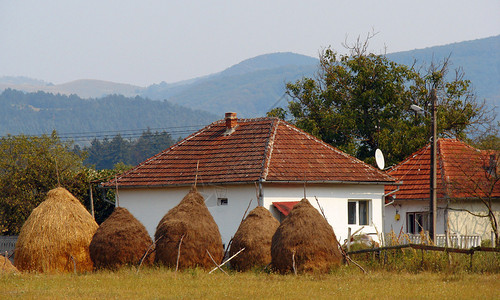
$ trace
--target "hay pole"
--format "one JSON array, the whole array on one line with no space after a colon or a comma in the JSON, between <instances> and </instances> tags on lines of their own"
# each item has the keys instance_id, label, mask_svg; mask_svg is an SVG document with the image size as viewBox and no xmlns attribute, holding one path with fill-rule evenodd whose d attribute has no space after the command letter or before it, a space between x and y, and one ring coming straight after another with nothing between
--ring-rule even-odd
<instances>
[{"instance_id":1,"label":"hay pole","mask_svg":"<svg viewBox=\"0 0 500 300\"><path fill-rule=\"evenodd\" d=\"M229 276L229 274L222 269L219 264L217 264L208 250L207 248L206 251L208 254L213 263L217 266L217 268L227 275Z\"/></svg>"},{"instance_id":2,"label":"hay pole","mask_svg":"<svg viewBox=\"0 0 500 300\"><path fill-rule=\"evenodd\" d=\"M92 183L89 183L90 197L91 213L91 214L95 221L94 203L93 198Z\"/></svg>"},{"instance_id":3,"label":"hay pole","mask_svg":"<svg viewBox=\"0 0 500 300\"><path fill-rule=\"evenodd\" d=\"M295 256L295 250L293 250L292 255L292 266L294 273L294 275L297 275L296 267Z\"/></svg>"},{"instance_id":4,"label":"hay pole","mask_svg":"<svg viewBox=\"0 0 500 300\"><path fill-rule=\"evenodd\" d=\"M244 248L241 249L236 253L228 259L221 264L220 266L223 266L224 265L235 257L239 254L244 250L246 249ZM210 274L216 270L217 270L218 267L217 267L213 269L208 273Z\"/></svg>"},{"instance_id":5,"label":"hay pole","mask_svg":"<svg viewBox=\"0 0 500 300\"><path fill-rule=\"evenodd\" d=\"M58 187L61 187L60 180L59 170L58 168L57 159L54 159L56 169L56 173L57 179Z\"/></svg>"},{"instance_id":6,"label":"hay pole","mask_svg":"<svg viewBox=\"0 0 500 300\"><path fill-rule=\"evenodd\" d=\"M325 220L328 222L328 221L324 212L324 210L322 206L321 206L317 197L315 196L316 201L320 210L320 211L322 214Z\"/></svg>"},{"instance_id":7,"label":"hay pole","mask_svg":"<svg viewBox=\"0 0 500 300\"><path fill-rule=\"evenodd\" d=\"M139 266L138 264L136 275L139 272L140 268L143 263L143 262L147 256L151 254L153 251L150 252L150 251L154 245L155 246L156 244L160 239L164 237L164 235L161 236L151 244L145 252L140 261Z\"/></svg>"},{"instance_id":8,"label":"hay pole","mask_svg":"<svg viewBox=\"0 0 500 300\"><path fill-rule=\"evenodd\" d=\"M199 160L197 161L196 170L195 177L194 186L196 189L197 181L198 174L199 168Z\"/></svg>"},{"instance_id":9,"label":"hay pole","mask_svg":"<svg viewBox=\"0 0 500 300\"><path fill-rule=\"evenodd\" d=\"M178 270L179 263L180 257L180 251L182 242L185 235L186 234L183 234L179 242L177 257L176 266L175 272L179 271Z\"/></svg>"},{"instance_id":10,"label":"hay pole","mask_svg":"<svg viewBox=\"0 0 500 300\"><path fill-rule=\"evenodd\" d=\"M117 207L121 206L119 204L119 197L118 188L117 177L115 174L115 183L116 197L116 201L115 206Z\"/></svg>"}]
</instances>

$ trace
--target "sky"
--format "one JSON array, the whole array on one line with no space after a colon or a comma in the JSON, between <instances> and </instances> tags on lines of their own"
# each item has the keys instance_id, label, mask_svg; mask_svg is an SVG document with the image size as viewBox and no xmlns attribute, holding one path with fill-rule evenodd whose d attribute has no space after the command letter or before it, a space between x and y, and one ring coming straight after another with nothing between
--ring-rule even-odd
<instances>
[{"instance_id":1,"label":"sky","mask_svg":"<svg viewBox=\"0 0 500 300\"><path fill-rule=\"evenodd\" d=\"M346 41L352 44L358 36L363 38L370 32L378 33L370 42L370 51L377 53L404 51L500 35L500 0L494 0L411 0L361 0L357 1L337 0L280 1L242 0L223 1L177 0L140 1L120 0L50 1L0 0L0 76L24 76L58 84L80 79L96 79L145 86L164 81L170 83L219 72L246 59L264 54L278 52L291 52L317 57L321 49L329 46L341 53L346 52L342 45Z\"/></svg>"}]
</instances>

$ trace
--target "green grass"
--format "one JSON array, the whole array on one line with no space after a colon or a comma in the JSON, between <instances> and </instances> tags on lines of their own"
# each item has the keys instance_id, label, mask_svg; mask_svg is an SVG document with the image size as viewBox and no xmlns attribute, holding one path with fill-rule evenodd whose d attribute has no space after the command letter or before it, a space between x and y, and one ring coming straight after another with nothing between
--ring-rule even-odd
<instances>
[{"instance_id":1,"label":"green grass","mask_svg":"<svg viewBox=\"0 0 500 300\"><path fill-rule=\"evenodd\" d=\"M301 275L297 276L260 273L256 272L239 273L233 272L228 276L222 273L210 274L201 270L189 270L176 273L164 268L144 268L137 274L134 269L125 268L116 272L103 271L85 274L22 274L0 275L0 298L5 299L15 298L64 299L72 298L99 299L119 298L124 299L218 299L226 298L237 299L330 299L335 297L355 299L417 298L430 299L448 298L467 299L475 298L488 299L497 298L500 287L500 275L496 273L481 274L464 272L450 273L422 272L418 273L378 271L370 271L365 275L357 268L351 265L342 267L327 275Z\"/></svg>"}]
</instances>

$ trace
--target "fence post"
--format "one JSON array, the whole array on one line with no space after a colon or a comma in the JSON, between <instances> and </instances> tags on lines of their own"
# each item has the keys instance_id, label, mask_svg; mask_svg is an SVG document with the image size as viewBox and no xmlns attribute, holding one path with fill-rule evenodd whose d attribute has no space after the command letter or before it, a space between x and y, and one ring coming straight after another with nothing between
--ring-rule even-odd
<instances>
[{"instance_id":1,"label":"fence post","mask_svg":"<svg viewBox=\"0 0 500 300\"><path fill-rule=\"evenodd\" d=\"M473 263L473 256L474 252L475 251L471 250L470 257L470 270L472 273Z\"/></svg>"},{"instance_id":2,"label":"fence post","mask_svg":"<svg viewBox=\"0 0 500 300\"><path fill-rule=\"evenodd\" d=\"M348 235L347 244L347 248L348 252L350 251L351 239L351 227L348 227Z\"/></svg>"}]
</instances>

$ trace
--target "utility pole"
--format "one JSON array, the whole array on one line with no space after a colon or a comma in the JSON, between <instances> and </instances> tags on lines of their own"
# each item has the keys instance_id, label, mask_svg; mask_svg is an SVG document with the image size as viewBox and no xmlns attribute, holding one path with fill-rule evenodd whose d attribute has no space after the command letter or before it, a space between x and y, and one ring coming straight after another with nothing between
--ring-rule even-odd
<instances>
[{"instance_id":1,"label":"utility pole","mask_svg":"<svg viewBox=\"0 0 500 300\"><path fill-rule=\"evenodd\" d=\"M431 92L432 109L431 114L431 123L432 127L431 132L431 143L430 176L430 192L429 215L429 234L431 239L435 244L436 230L437 208L437 122L436 115L437 103L436 89L432 89Z\"/></svg>"}]
</instances>

